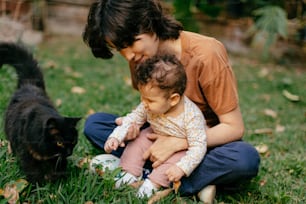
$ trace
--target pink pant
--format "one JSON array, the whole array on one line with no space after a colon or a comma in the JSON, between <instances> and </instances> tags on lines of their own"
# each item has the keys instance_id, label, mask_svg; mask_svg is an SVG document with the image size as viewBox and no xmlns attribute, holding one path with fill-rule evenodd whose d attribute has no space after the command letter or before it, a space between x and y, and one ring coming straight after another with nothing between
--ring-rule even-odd
<instances>
[{"instance_id":1,"label":"pink pant","mask_svg":"<svg viewBox=\"0 0 306 204\"><path fill-rule=\"evenodd\" d=\"M153 143L147 136L148 133L152 133L152 128L148 128L143 130L139 136L134 140L128 143L121 157L120 165L124 171L128 172L137 177L141 176L143 168L145 161L143 157L144 152L149 149L149 148ZM151 181L164 187L169 187L170 183L165 173L168 168L177 162L185 155L186 151L181 151L174 154L163 163L152 171L150 175L148 176Z\"/></svg>"}]
</instances>

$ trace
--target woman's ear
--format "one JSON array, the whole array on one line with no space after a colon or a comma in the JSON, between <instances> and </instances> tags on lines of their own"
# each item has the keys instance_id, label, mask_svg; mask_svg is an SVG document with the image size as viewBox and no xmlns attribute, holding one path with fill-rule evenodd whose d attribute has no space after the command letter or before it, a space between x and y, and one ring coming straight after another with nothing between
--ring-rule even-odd
<instances>
[{"instance_id":1,"label":"woman's ear","mask_svg":"<svg viewBox=\"0 0 306 204\"><path fill-rule=\"evenodd\" d=\"M169 97L170 103L170 104L172 107L178 104L181 98L181 95L177 94L179 93L174 93Z\"/></svg>"}]
</instances>

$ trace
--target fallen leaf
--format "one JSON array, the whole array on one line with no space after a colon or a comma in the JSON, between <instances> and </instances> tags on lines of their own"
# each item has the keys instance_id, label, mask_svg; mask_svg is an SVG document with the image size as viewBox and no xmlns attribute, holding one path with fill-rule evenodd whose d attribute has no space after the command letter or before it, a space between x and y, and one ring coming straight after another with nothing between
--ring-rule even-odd
<instances>
[{"instance_id":1,"label":"fallen leaf","mask_svg":"<svg viewBox=\"0 0 306 204\"><path fill-rule=\"evenodd\" d=\"M156 202L170 194L172 191L172 189L171 188L167 188L167 189L160 191L157 192L149 199L148 204L152 204Z\"/></svg>"},{"instance_id":2,"label":"fallen leaf","mask_svg":"<svg viewBox=\"0 0 306 204\"><path fill-rule=\"evenodd\" d=\"M254 134L272 134L273 132L274 131L270 128L264 128L260 129L256 129L254 132Z\"/></svg>"},{"instance_id":3,"label":"fallen leaf","mask_svg":"<svg viewBox=\"0 0 306 204\"><path fill-rule=\"evenodd\" d=\"M64 67L65 72L69 74L73 72L73 71L72 67L68 66Z\"/></svg>"},{"instance_id":4,"label":"fallen leaf","mask_svg":"<svg viewBox=\"0 0 306 204\"><path fill-rule=\"evenodd\" d=\"M15 185L16 183L17 189L17 190L19 193L23 191L28 185L29 184L28 181L27 181L24 179L19 179L14 182Z\"/></svg>"},{"instance_id":5,"label":"fallen leaf","mask_svg":"<svg viewBox=\"0 0 306 204\"><path fill-rule=\"evenodd\" d=\"M62 103L62 100L60 99L56 99L55 104L57 107L60 107Z\"/></svg>"},{"instance_id":6,"label":"fallen leaf","mask_svg":"<svg viewBox=\"0 0 306 204\"><path fill-rule=\"evenodd\" d=\"M262 68L259 73L259 77L263 78L269 75L269 70L266 68Z\"/></svg>"},{"instance_id":7,"label":"fallen leaf","mask_svg":"<svg viewBox=\"0 0 306 204\"><path fill-rule=\"evenodd\" d=\"M96 112L92 109L90 109L88 110L86 115L91 115L95 113Z\"/></svg>"},{"instance_id":8,"label":"fallen leaf","mask_svg":"<svg viewBox=\"0 0 306 204\"><path fill-rule=\"evenodd\" d=\"M125 78L124 76L124 81L126 85L131 86L132 84L131 78L127 76Z\"/></svg>"},{"instance_id":9,"label":"fallen leaf","mask_svg":"<svg viewBox=\"0 0 306 204\"><path fill-rule=\"evenodd\" d=\"M264 94L259 97L261 98L267 102L270 102L271 100L271 95L267 94Z\"/></svg>"},{"instance_id":10,"label":"fallen leaf","mask_svg":"<svg viewBox=\"0 0 306 204\"><path fill-rule=\"evenodd\" d=\"M277 124L275 130L277 132L284 132L285 130L285 126L284 126Z\"/></svg>"},{"instance_id":11,"label":"fallen leaf","mask_svg":"<svg viewBox=\"0 0 306 204\"><path fill-rule=\"evenodd\" d=\"M8 203L11 204L16 204L19 199L19 193L23 191L28 185L28 183L27 181L23 179L18 179L20 180L13 181L6 184L5 183L4 191L2 188L0 191L0 196L1 194L4 198L8 199Z\"/></svg>"},{"instance_id":12,"label":"fallen leaf","mask_svg":"<svg viewBox=\"0 0 306 204\"><path fill-rule=\"evenodd\" d=\"M269 149L267 145L265 144L260 144L262 145L258 145L255 147L258 152L258 153L263 154L267 153Z\"/></svg>"},{"instance_id":13,"label":"fallen leaf","mask_svg":"<svg viewBox=\"0 0 306 204\"><path fill-rule=\"evenodd\" d=\"M84 166L85 165L89 166L89 165L91 161L92 160L88 157L83 157L85 158L81 158L78 162L77 165L79 168L83 168Z\"/></svg>"},{"instance_id":14,"label":"fallen leaf","mask_svg":"<svg viewBox=\"0 0 306 204\"><path fill-rule=\"evenodd\" d=\"M95 171L99 176L103 176L104 175L104 171L102 169L96 168Z\"/></svg>"},{"instance_id":15,"label":"fallen leaf","mask_svg":"<svg viewBox=\"0 0 306 204\"><path fill-rule=\"evenodd\" d=\"M105 86L104 85L100 85L99 88L102 92L103 91L105 90Z\"/></svg>"},{"instance_id":16,"label":"fallen leaf","mask_svg":"<svg viewBox=\"0 0 306 204\"><path fill-rule=\"evenodd\" d=\"M273 118L276 118L277 116L277 114L274 110L270 109L265 109L264 111L265 115L269 116Z\"/></svg>"},{"instance_id":17,"label":"fallen leaf","mask_svg":"<svg viewBox=\"0 0 306 204\"><path fill-rule=\"evenodd\" d=\"M52 69L56 69L58 66L56 62L54 61L53 61L49 60L51 61L47 61L44 66L44 67Z\"/></svg>"},{"instance_id":18,"label":"fallen leaf","mask_svg":"<svg viewBox=\"0 0 306 204\"><path fill-rule=\"evenodd\" d=\"M0 148L5 146L6 145L6 141L5 140L1 140L0 138Z\"/></svg>"},{"instance_id":19,"label":"fallen leaf","mask_svg":"<svg viewBox=\"0 0 306 204\"><path fill-rule=\"evenodd\" d=\"M266 180L261 180L259 183L261 187L265 185L267 182Z\"/></svg>"},{"instance_id":20,"label":"fallen leaf","mask_svg":"<svg viewBox=\"0 0 306 204\"><path fill-rule=\"evenodd\" d=\"M8 148L8 154L12 154L12 148L10 142L8 142L7 150Z\"/></svg>"},{"instance_id":21,"label":"fallen leaf","mask_svg":"<svg viewBox=\"0 0 306 204\"><path fill-rule=\"evenodd\" d=\"M181 185L181 181L175 181L177 182L173 182L173 188L176 194L178 193L178 190Z\"/></svg>"},{"instance_id":22,"label":"fallen leaf","mask_svg":"<svg viewBox=\"0 0 306 204\"><path fill-rule=\"evenodd\" d=\"M296 102L300 100L299 96L297 95L295 95L286 90L282 90L284 91L282 92L285 97L291 101Z\"/></svg>"},{"instance_id":23,"label":"fallen leaf","mask_svg":"<svg viewBox=\"0 0 306 204\"><path fill-rule=\"evenodd\" d=\"M74 93L79 94L83 94L87 91L85 89L81 87L75 86L76 87L72 87L71 92Z\"/></svg>"},{"instance_id":24,"label":"fallen leaf","mask_svg":"<svg viewBox=\"0 0 306 204\"><path fill-rule=\"evenodd\" d=\"M167 196L168 195L174 190L175 193L177 193L179 188L181 185L181 181L176 181L178 182L173 182L173 186L172 188L168 188L164 190L156 192L153 196L149 199L148 204L152 204Z\"/></svg>"},{"instance_id":25,"label":"fallen leaf","mask_svg":"<svg viewBox=\"0 0 306 204\"><path fill-rule=\"evenodd\" d=\"M75 71L70 74L75 78L81 78L84 76L81 74L82 73L76 72Z\"/></svg>"}]
</instances>

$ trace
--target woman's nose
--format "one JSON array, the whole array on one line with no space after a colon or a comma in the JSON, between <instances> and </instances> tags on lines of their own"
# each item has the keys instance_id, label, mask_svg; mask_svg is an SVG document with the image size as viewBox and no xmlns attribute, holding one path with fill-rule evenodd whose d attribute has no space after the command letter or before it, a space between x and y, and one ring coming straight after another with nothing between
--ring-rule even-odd
<instances>
[{"instance_id":1,"label":"woman's nose","mask_svg":"<svg viewBox=\"0 0 306 204\"><path fill-rule=\"evenodd\" d=\"M125 48L120 50L120 54L128 61L129 61L129 62L134 60L135 56L134 52L129 48Z\"/></svg>"}]
</instances>

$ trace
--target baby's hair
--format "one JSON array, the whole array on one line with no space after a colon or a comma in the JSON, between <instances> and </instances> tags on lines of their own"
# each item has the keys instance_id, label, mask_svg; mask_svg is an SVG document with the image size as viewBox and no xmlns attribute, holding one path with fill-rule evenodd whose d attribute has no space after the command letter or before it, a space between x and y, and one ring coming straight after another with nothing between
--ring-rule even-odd
<instances>
[{"instance_id":1,"label":"baby's hair","mask_svg":"<svg viewBox=\"0 0 306 204\"><path fill-rule=\"evenodd\" d=\"M183 66L179 60L173 55L165 55L157 55L148 59L142 63L135 67L135 78L137 86L145 85L148 83L152 83L157 86L161 89L167 91L167 94L177 93L182 96L185 90L187 79L185 71Z\"/></svg>"}]
</instances>

